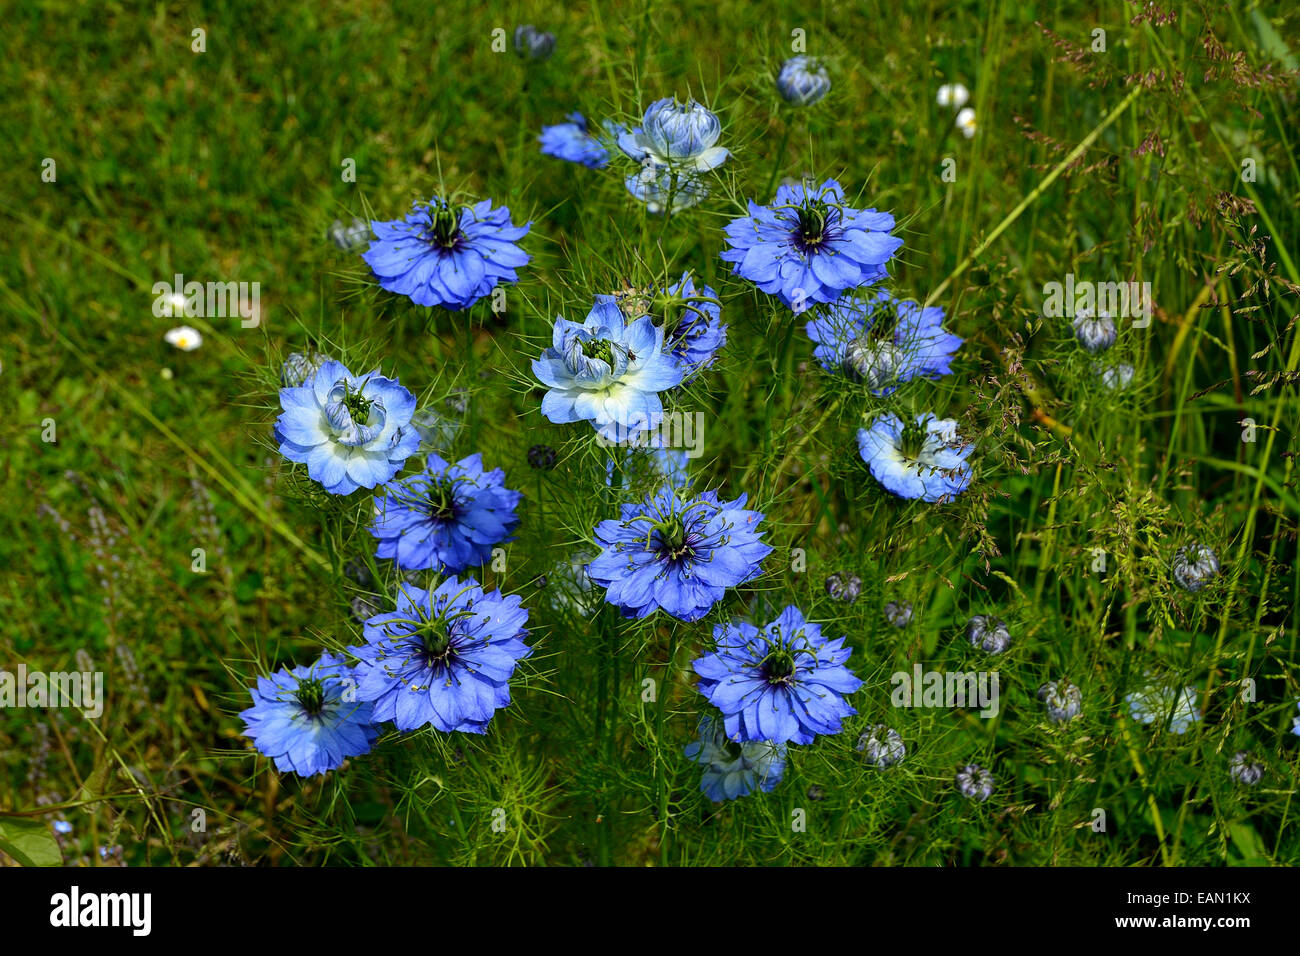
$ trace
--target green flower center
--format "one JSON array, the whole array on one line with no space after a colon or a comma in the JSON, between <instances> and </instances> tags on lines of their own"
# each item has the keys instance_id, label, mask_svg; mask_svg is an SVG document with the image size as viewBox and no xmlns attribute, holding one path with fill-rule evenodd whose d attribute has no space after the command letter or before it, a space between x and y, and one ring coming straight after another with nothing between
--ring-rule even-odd
<instances>
[{"instance_id":1,"label":"green flower center","mask_svg":"<svg viewBox=\"0 0 1300 956\"><path fill-rule=\"evenodd\" d=\"M460 213L447 202L443 201L429 206L430 210L431 225L428 230L429 241L434 245L443 249L454 249L460 239Z\"/></svg>"},{"instance_id":2,"label":"green flower center","mask_svg":"<svg viewBox=\"0 0 1300 956\"><path fill-rule=\"evenodd\" d=\"M913 461L918 460L928 436L928 430L915 422L909 422L904 425L898 446L902 456Z\"/></svg>"},{"instance_id":3,"label":"green flower center","mask_svg":"<svg viewBox=\"0 0 1300 956\"><path fill-rule=\"evenodd\" d=\"M296 699L307 714L314 717L322 712L324 701L324 692L322 683L318 680L313 678L308 678L300 681L296 693Z\"/></svg>"},{"instance_id":4,"label":"green flower center","mask_svg":"<svg viewBox=\"0 0 1300 956\"><path fill-rule=\"evenodd\" d=\"M445 622L439 619L433 619L422 622L416 630L416 635L422 646L425 659L431 665L444 662L450 652L451 636Z\"/></svg>"},{"instance_id":5,"label":"green flower center","mask_svg":"<svg viewBox=\"0 0 1300 956\"><path fill-rule=\"evenodd\" d=\"M686 546L686 530L680 515L672 515L664 520L655 523L653 527L658 531L662 542L670 557L676 558L681 556L688 550Z\"/></svg>"},{"instance_id":6,"label":"green flower center","mask_svg":"<svg viewBox=\"0 0 1300 956\"><path fill-rule=\"evenodd\" d=\"M441 520L451 519L455 514L455 494L454 481L444 479L431 482L427 488L425 499L425 504L430 517Z\"/></svg>"},{"instance_id":7,"label":"green flower center","mask_svg":"<svg viewBox=\"0 0 1300 956\"><path fill-rule=\"evenodd\" d=\"M342 401L354 423L359 424L368 424L372 401L365 398L360 390L353 390L345 384L345 391Z\"/></svg>"},{"instance_id":8,"label":"green flower center","mask_svg":"<svg viewBox=\"0 0 1300 956\"><path fill-rule=\"evenodd\" d=\"M795 659L789 648L784 645L776 645L762 661L762 670L770 683L788 683L795 670Z\"/></svg>"},{"instance_id":9,"label":"green flower center","mask_svg":"<svg viewBox=\"0 0 1300 956\"><path fill-rule=\"evenodd\" d=\"M593 339L582 342L582 350L585 357L605 361L612 369L614 365L612 343L602 339Z\"/></svg>"}]
</instances>

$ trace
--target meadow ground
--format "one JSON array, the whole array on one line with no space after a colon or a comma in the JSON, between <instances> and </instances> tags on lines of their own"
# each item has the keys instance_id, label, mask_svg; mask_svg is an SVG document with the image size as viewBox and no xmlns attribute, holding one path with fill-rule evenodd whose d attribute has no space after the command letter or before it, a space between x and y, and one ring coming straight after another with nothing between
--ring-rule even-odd
<instances>
[{"instance_id":1,"label":"meadow ground","mask_svg":"<svg viewBox=\"0 0 1300 956\"><path fill-rule=\"evenodd\" d=\"M770 864L1263 865L1297 860L1297 517L1298 329L1297 21L1282 4L703 2L592 4L11 4L4 14L0 135L8 145L0 265L0 670L102 672L102 713L7 704L0 713L0 846L31 862L114 864ZM477 578L524 599L531 647L486 735L384 729L373 752L321 777L279 774L240 732L255 676L361 642L354 602L390 603L402 579L368 534L369 495L328 496L280 456L270 436L283 357L311 347L394 376L448 420L447 458L479 453L523 494L516 537ZM698 621L624 621L597 590L593 610L556 586L625 496L588 424L548 423L530 364L548 344L555 315L582 320L595 294L671 282L687 270L717 291L729 337L715 364L669 400L704 428L692 480L764 513L764 570ZM903 241L886 287L945 310L945 326L964 339L950 374L882 397L814 362L806 322L721 262L724 225L787 178L837 179L855 204L894 212ZM791 603L853 649L848 665L863 682L842 731L790 749L783 778L770 791L716 804L700 791L701 767L683 755L708 707L692 669L721 621L765 621ZM532 227L503 311L424 308L377 288L360 258L324 238L334 220L396 219L441 189L492 200ZM654 99L692 95L719 115L728 162L708 174L709 198L671 217L651 216L623 187L630 160L596 171L539 154L537 133L572 111L633 125ZM856 431L880 411L938 411L974 443L971 486L948 503L902 500L879 486L858 454ZM1121 317L1114 348L1095 357L1048 305L1052 282L1138 282L1152 308ZM159 317L154 285L174 278L259 284L259 316ZM894 673L998 672L998 708L894 705ZM800 45L825 60L834 86L824 100L799 109L779 99L773 77ZM1140 719L1127 699L1149 686L1193 689L1192 720ZM1193 593L1174 580L1175 552L1197 541L1215 550L1222 571ZM897 729L908 756L882 771L855 747L876 723ZM972 614L1005 619L1012 645L994 656L965 639ZM508 47L520 22L555 32L554 55L527 63ZM1080 715L1054 724L1036 691L1067 679L1080 689ZM970 88L975 134L965 137L937 90L958 80ZM963 797L953 775L972 762L994 774L988 800ZM834 571L861 579L857 601L834 601L823 584ZM184 352L163 340L180 323L201 331L202 347ZM527 449L542 442L558 450L555 470L530 468ZM1264 769L1252 785L1230 770L1239 750ZM887 602L913 605L906 628L886 621ZM1102 367L1132 367L1126 387L1108 388Z\"/></svg>"}]
</instances>

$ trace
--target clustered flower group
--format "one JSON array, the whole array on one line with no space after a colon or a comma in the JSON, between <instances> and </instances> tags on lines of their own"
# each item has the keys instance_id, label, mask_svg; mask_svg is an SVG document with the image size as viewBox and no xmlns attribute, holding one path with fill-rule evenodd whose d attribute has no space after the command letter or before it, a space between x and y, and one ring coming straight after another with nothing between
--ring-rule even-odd
<instances>
[{"instance_id":1,"label":"clustered flower group","mask_svg":"<svg viewBox=\"0 0 1300 956\"><path fill-rule=\"evenodd\" d=\"M459 460L444 456L460 428L445 406L420 408L413 392L376 370L358 376L333 357L307 350L284 361L274 437L282 455L332 496L372 490L368 527L378 560L392 560L405 578L394 599L354 602L362 643L259 678L244 718L246 734L279 770L310 776L372 750L384 722L403 732L486 733L494 714L511 703L510 681L531 650L521 597L486 589L472 576L517 529L522 496L476 452ZM618 512L593 527L590 541L534 581L552 611L592 617L607 603L628 619L702 620L760 574L772 547L747 496L695 489L687 456L648 436L663 424L668 400L713 367L728 340L719 293L690 269L650 285L596 293L581 323L558 316L531 373L544 388L540 411L551 424L589 423L602 441L649 447L609 457L605 484ZM874 409L855 434L858 454L878 486L896 497L934 504L950 503L971 484L973 444L960 436L957 420L901 403L914 382L952 376L963 339L946 328L944 308L899 297L881 287L902 244L894 214L861 205L834 179L782 183L767 206L749 199L746 214L727 222L720 259L792 317L804 315L815 362L839 386L871 397ZM791 604L768 621L720 620L712 626L712 646L693 661L698 692L710 705L684 755L702 766L701 790L715 802L777 787L791 749L843 731L863 682L847 665L851 649ZM339 249L359 250L378 286L421 306L463 311L517 278L531 257L518 246L532 224L516 225L505 207L437 194L399 220L330 228ZM540 132L541 153L596 171L627 159L626 190L652 214L674 215L708 197L707 175L729 160L718 116L694 99L663 98L652 103L632 128L607 119L596 132L578 111ZM1195 689L1153 679L1124 698L1133 719L1183 735L1201 718ZM832 85L824 61L800 55L783 63L775 87L786 103L805 108L825 98ZM867 766L883 771L906 760L907 746L898 730L877 722L861 729L856 748ZM1221 570L1213 549L1191 542L1173 556L1171 577L1188 592L1200 592ZM1043 684L1038 693L1050 722L1063 728L1083 713L1082 689L1064 679ZM981 613L969 619L964 636L975 650L998 656L1012 648L1012 630L1004 620ZM1088 353L1105 352L1117 339L1114 320L1101 312L1074 315L1073 334ZM990 770L969 762L952 777L957 792L978 803L989 800L997 784ZM515 50L525 60L545 61L555 49L555 36L524 25L515 32ZM950 83L939 90L938 104L958 110L956 127L969 137L976 131L967 88ZM824 580L830 599L851 606L863 594L861 577L838 571ZM1242 751L1232 759L1232 779L1252 786L1265 770ZM913 604L890 600L883 609L885 623L900 631L912 624ZM536 443L526 457L537 473L557 468L557 449ZM179 349L195 348L202 339L182 328L167 336ZM1115 365L1106 382L1121 388L1133 374ZM420 469L398 477L416 454Z\"/></svg>"}]
</instances>

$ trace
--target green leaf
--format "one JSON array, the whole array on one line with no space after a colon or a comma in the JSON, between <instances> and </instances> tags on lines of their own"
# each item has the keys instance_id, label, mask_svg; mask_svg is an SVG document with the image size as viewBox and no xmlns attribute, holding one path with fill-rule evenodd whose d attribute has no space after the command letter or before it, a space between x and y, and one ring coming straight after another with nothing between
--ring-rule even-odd
<instances>
[{"instance_id":1,"label":"green leaf","mask_svg":"<svg viewBox=\"0 0 1300 956\"><path fill-rule=\"evenodd\" d=\"M41 819L0 816L0 849L24 866L61 866L63 862L58 845L48 823Z\"/></svg>"}]
</instances>

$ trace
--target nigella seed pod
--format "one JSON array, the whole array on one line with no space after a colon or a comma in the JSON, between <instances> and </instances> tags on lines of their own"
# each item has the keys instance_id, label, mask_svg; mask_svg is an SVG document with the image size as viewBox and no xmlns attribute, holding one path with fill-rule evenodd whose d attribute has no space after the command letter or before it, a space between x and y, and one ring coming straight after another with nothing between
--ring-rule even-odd
<instances>
[{"instance_id":1,"label":"nigella seed pod","mask_svg":"<svg viewBox=\"0 0 1300 956\"><path fill-rule=\"evenodd\" d=\"M1090 310L1079 310L1073 319L1072 326L1077 340L1089 353L1098 353L1106 350L1113 346L1117 337L1117 330L1115 322L1112 317L1105 313L1095 314Z\"/></svg>"},{"instance_id":2,"label":"nigella seed pod","mask_svg":"<svg viewBox=\"0 0 1300 956\"><path fill-rule=\"evenodd\" d=\"M549 59L554 51L556 40L554 34L537 30L532 24L517 26L514 35L514 50L522 59L540 62Z\"/></svg>"},{"instance_id":3,"label":"nigella seed pod","mask_svg":"<svg viewBox=\"0 0 1300 956\"><path fill-rule=\"evenodd\" d=\"M1104 387L1112 391L1120 391L1125 389L1131 384L1136 371L1132 365L1125 363L1120 363L1116 365L1104 367L1094 366Z\"/></svg>"},{"instance_id":4,"label":"nigella seed pod","mask_svg":"<svg viewBox=\"0 0 1300 956\"><path fill-rule=\"evenodd\" d=\"M541 443L530 447L527 453L527 459L529 464L533 469L541 471L549 471L554 469L557 459L557 451L552 447Z\"/></svg>"},{"instance_id":5,"label":"nigella seed pod","mask_svg":"<svg viewBox=\"0 0 1300 956\"><path fill-rule=\"evenodd\" d=\"M372 237L371 231L368 223L358 218L353 218L352 222L345 227L341 220L336 219L329 228L326 236L341 250L347 252L353 252L358 250L369 242Z\"/></svg>"},{"instance_id":6,"label":"nigella seed pod","mask_svg":"<svg viewBox=\"0 0 1300 956\"><path fill-rule=\"evenodd\" d=\"M891 602L886 603L884 610L884 614L887 621L891 626L900 629L906 628L910 622L913 611L912 605L907 602Z\"/></svg>"},{"instance_id":7,"label":"nigella seed pod","mask_svg":"<svg viewBox=\"0 0 1300 956\"><path fill-rule=\"evenodd\" d=\"M1264 765L1251 759L1251 755L1244 751L1237 751L1229 761L1229 775L1235 781L1247 786L1255 786L1261 781L1265 769Z\"/></svg>"},{"instance_id":8,"label":"nigella seed pod","mask_svg":"<svg viewBox=\"0 0 1300 956\"><path fill-rule=\"evenodd\" d=\"M327 362L331 360L329 356L314 352L300 353L294 352L287 357L282 367L280 377L281 385L287 388L302 387L313 378L318 369Z\"/></svg>"},{"instance_id":9,"label":"nigella seed pod","mask_svg":"<svg viewBox=\"0 0 1300 956\"><path fill-rule=\"evenodd\" d=\"M874 393L897 383L899 370L907 364L907 358L893 341L872 341L866 334L855 336L846 346L843 365L845 373L855 380L863 381Z\"/></svg>"},{"instance_id":10,"label":"nigella seed pod","mask_svg":"<svg viewBox=\"0 0 1300 956\"><path fill-rule=\"evenodd\" d=\"M785 100L795 105L805 106L816 102L824 97L831 87L829 75L824 65L817 58L801 55L787 60L782 66L777 81L778 90Z\"/></svg>"},{"instance_id":11,"label":"nigella seed pod","mask_svg":"<svg viewBox=\"0 0 1300 956\"><path fill-rule=\"evenodd\" d=\"M885 769L902 761L906 755L906 747L900 733L884 724L877 724L869 727L860 736L855 749L863 753L866 761L879 769Z\"/></svg>"},{"instance_id":12,"label":"nigella seed pod","mask_svg":"<svg viewBox=\"0 0 1300 956\"><path fill-rule=\"evenodd\" d=\"M960 793L967 798L982 802L986 801L991 795L995 785L995 778L988 770L976 764L968 764L959 769L955 776L955 783Z\"/></svg>"},{"instance_id":13,"label":"nigella seed pod","mask_svg":"<svg viewBox=\"0 0 1300 956\"><path fill-rule=\"evenodd\" d=\"M1191 592L1195 593L1202 589L1207 582L1220 572L1220 564L1214 551L1207 546L1197 543L1192 543L1178 550L1173 560L1173 576L1178 585Z\"/></svg>"},{"instance_id":14,"label":"nigella seed pod","mask_svg":"<svg viewBox=\"0 0 1300 956\"><path fill-rule=\"evenodd\" d=\"M374 578L369 568L361 558L351 558L345 563L343 571L346 576L355 582L361 587L368 588L374 583Z\"/></svg>"},{"instance_id":15,"label":"nigella seed pod","mask_svg":"<svg viewBox=\"0 0 1300 956\"><path fill-rule=\"evenodd\" d=\"M1005 621L983 615L975 615L970 619L967 629L967 637L971 645L992 654L1000 654L1007 650L1011 642L1011 636Z\"/></svg>"},{"instance_id":16,"label":"nigella seed pod","mask_svg":"<svg viewBox=\"0 0 1300 956\"><path fill-rule=\"evenodd\" d=\"M382 608L378 602L377 596L367 596L357 595L350 603L350 612L354 621L361 623L382 612Z\"/></svg>"},{"instance_id":17,"label":"nigella seed pod","mask_svg":"<svg viewBox=\"0 0 1300 956\"><path fill-rule=\"evenodd\" d=\"M1044 702L1049 720L1055 723L1063 723L1072 720L1081 712L1081 690L1076 686L1064 680L1059 682L1049 682L1040 687L1037 693L1038 699Z\"/></svg>"},{"instance_id":18,"label":"nigella seed pod","mask_svg":"<svg viewBox=\"0 0 1300 956\"><path fill-rule=\"evenodd\" d=\"M826 592L832 599L850 604L854 603L860 595L862 586L861 579L856 575L846 572L836 572L827 577L825 585Z\"/></svg>"}]
</instances>

